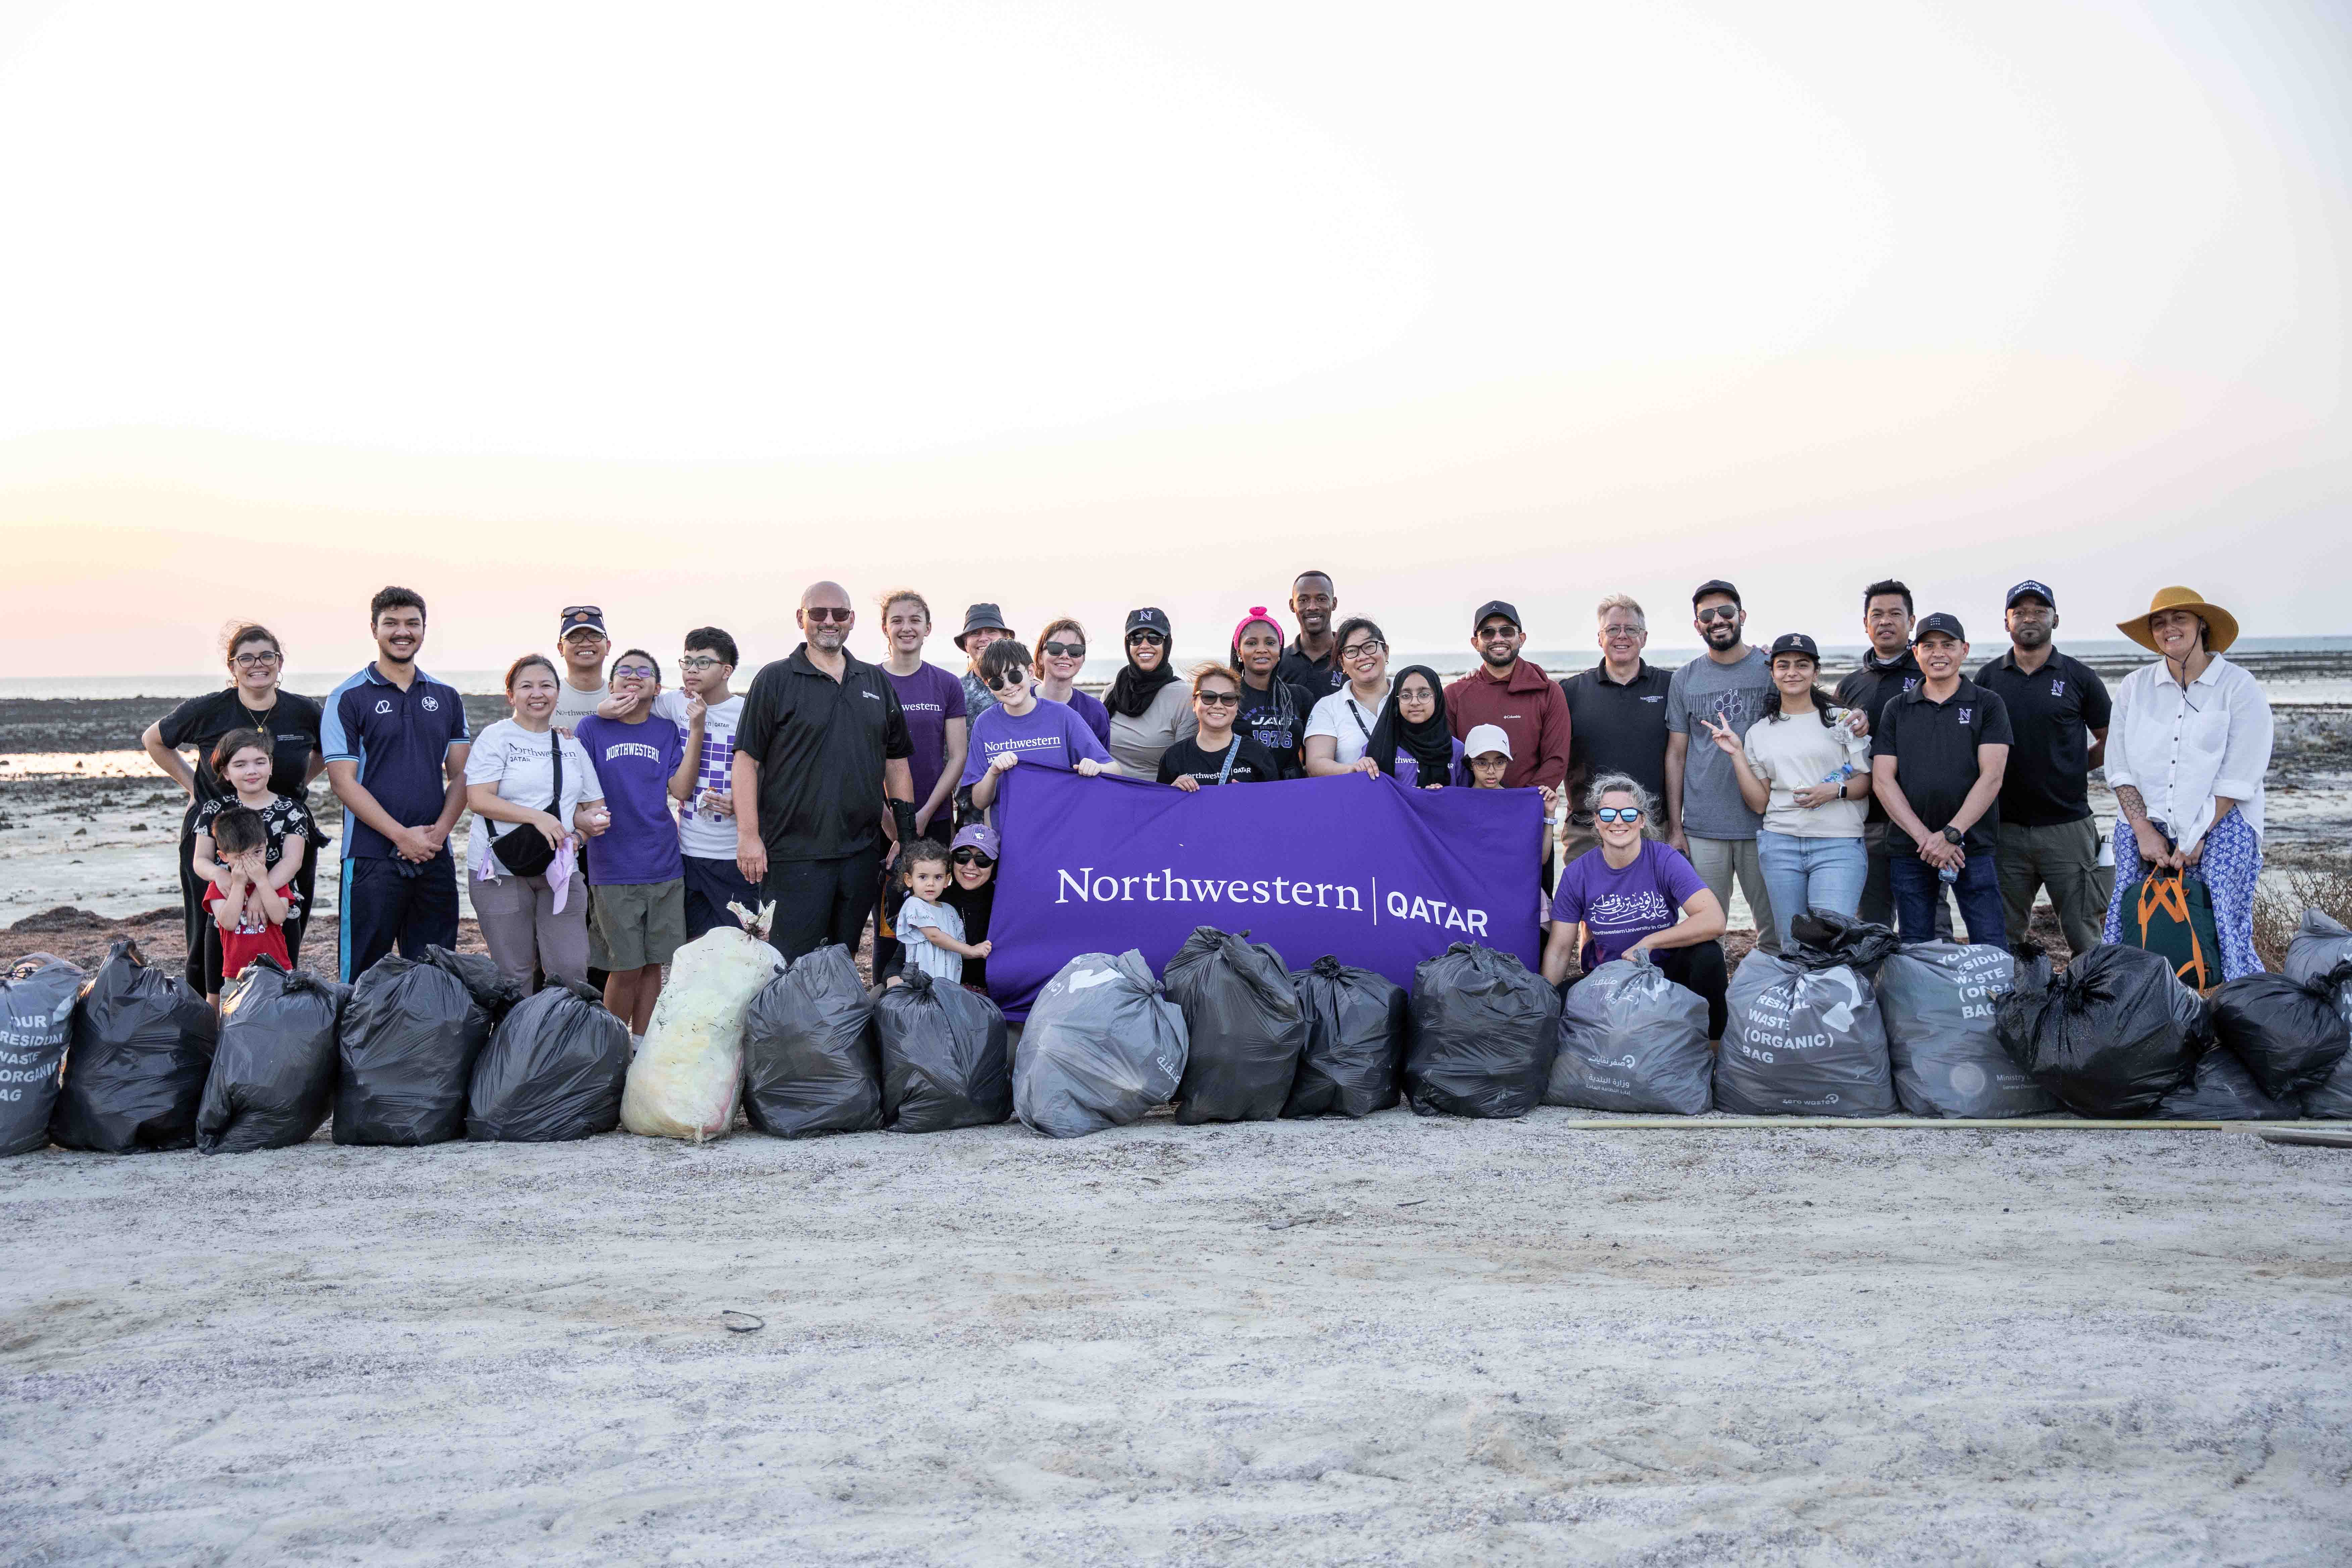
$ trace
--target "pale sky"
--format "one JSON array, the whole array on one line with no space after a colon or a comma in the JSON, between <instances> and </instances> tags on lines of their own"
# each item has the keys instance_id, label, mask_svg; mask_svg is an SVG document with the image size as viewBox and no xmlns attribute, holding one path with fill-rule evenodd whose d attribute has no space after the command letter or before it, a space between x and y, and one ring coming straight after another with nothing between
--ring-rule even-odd
<instances>
[{"instance_id":1,"label":"pale sky","mask_svg":"<svg viewBox=\"0 0 2352 1568\"><path fill-rule=\"evenodd\" d=\"M228 617L272 624L299 670L350 668L367 656L365 598L387 581L418 588L433 606L427 667L488 668L551 641L557 607L583 600L667 658L688 626L726 625L755 661L790 651L792 605L809 579L921 588L944 623L992 598L1024 633L1070 612L1108 652L1129 606L1159 604L1201 653L1312 565L1404 647L1460 647L1480 599L1516 599L1537 647L1590 647L1594 599L1621 588L1643 599L1658 646L1689 646L1688 590L1716 574L1742 584L1755 632L1857 641L1859 587L1892 573L1997 645L2000 588L2027 574L2053 583L2068 632L2090 640L2174 581L2236 608L2251 635L2352 632L2352 413L2347 413L2346 290L2352 270L2352 15L2333 3L1452 5L1107 4L151 5L18 3L0 11L0 521L11 566L0 661L10 675L208 670Z\"/></svg>"}]
</instances>

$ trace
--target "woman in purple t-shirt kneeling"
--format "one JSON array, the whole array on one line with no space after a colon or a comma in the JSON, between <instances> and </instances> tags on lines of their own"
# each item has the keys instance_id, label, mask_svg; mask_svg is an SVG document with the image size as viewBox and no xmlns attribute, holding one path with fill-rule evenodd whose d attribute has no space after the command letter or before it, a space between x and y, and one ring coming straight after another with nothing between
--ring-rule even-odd
<instances>
[{"instance_id":1,"label":"woman in purple t-shirt kneeling","mask_svg":"<svg viewBox=\"0 0 2352 1568\"><path fill-rule=\"evenodd\" d=\"M1587 796L1601 843L1564 868L1553 901L1551 931L1542 957L1543 976L1564 993L1602 963L1622 957L1654 963L1666 977L1698 994L1708 1005L1710 1040L1720 1040L1725 1025L1727 971L1719 939L1727 926L1724 910L1686 858L1658 838L1655 805L1641 784L1622 773L1605 773L1592 782ZM1569 978L1571 958L1580 961L1583 973Z\"/></svg>"}]
</instances>

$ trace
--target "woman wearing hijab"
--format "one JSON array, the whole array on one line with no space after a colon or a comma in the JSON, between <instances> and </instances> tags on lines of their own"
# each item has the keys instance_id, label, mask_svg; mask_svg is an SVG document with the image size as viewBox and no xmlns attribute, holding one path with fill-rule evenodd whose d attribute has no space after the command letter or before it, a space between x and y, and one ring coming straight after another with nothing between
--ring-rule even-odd
<instances>
[{"instance_id":1,"label":"woman wearing hijab","mask_svg":"<svg viewBox=\"0 0 2352 1568\"><path fill-rule=\"evenodd\" d=\"M1111 716L1108 751L1126 776L1156 779L1161 754L1178 739L1195 733L1196 724L1188 689L1170 667L1172 637L1167 616L1156 607L1137 608L1127 617L1124 639L1126 660L1104 700Z\"/></svg>"},{"instance_id":2,"label":"woman wearing hijab","mask_svg":"<svg viewBox=\"0 0 2352 1568\"><path fill-rule=\"evenodd\" d=\"M1305 727L1318 697L1276 674L1286 637L1279 623L1265 606L1253 606L1234 630L1231 667L1240 673L1241 709L1235 731L1253 741L1283 765L1283 778L1298 778L1305 774Z\"/></svg>"},{"instance_id":3,"label":"woman wearing hijab","mask_svg":"<svg viewBox=\"0 0 2352 1568\"><path fill-rule=\"evenodd\" d=\"M1368 772L1388 773L1408 787L1438 788L1449 784L1471 784L1463 742L1450 732L1442 685L1435 672L1427 666L1412 666L1398 674L1373 728L1366 753L1357 765Z\"/></svg>"}]
</instances>

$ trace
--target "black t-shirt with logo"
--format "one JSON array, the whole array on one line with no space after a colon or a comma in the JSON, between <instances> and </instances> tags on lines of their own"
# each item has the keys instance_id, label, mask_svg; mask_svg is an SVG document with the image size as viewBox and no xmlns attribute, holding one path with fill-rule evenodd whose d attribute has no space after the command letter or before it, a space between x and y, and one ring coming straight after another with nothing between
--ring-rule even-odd
<instances>
[{"instance_id":1,"label":"black t-shirt with logo","mask_svg":"<svg viewBox=\"0 0 2352 1568\"><path fill-rule=\"evenodd\" d=\"M2024 826L2048 826L2083 820L2092 815L2087 795L2088 755L2092 731L2108 728L2112 701L2101 679L2086 666L2053 648L2039 669L2029 673L2017 668L2014 649L1982 666L1975 682L2000 696L2009 714L2015 738L2000 799L2004 821Z\"/></svg>"},{"instance_id":2,"label":"black t-shirt with logo","mask_svg":"<svg viewBox=\"0 0 2352 1568\"><path fill-rule=\"evenodd\" d=\"M1204 787L1216 785L1223 779L1227 783L1277 782L1285 776L1282 765L1274 755L1248 737L1236 733L1226 748L1212 753L1202 749L1192 736L1178 740L1162 753L1157 781L1171 785L1180 777L1190 775ZM1228 752L1239 748L1231 758L1231 773L1225 773Z\"/></svg>"},{"instance_id":3,"label":"black t-shirt with logo","mask_svg":"<svg viewBox=\"0 0 2352 1568\"><path fill-rule=\"evenodd\" d=\"M1336 639L1331 652L1318 659L1307 655L1295 637L1284 649L1274 672L1276 677L1313 694L1316 700L1346 684L1346 675L1338 658Z\"/></svg>"},{"instance_id":4,"label":"black t-shirt with logo","mask_svg":"<svg viewBox=\"0 0 2352 1568\"><path fill-rule=\"evenodd\" d=\"M1929 830L1938 830L1954 819L1979 775L1979 746L2014 743L2010 718L2000 696L1963 678L1951 696L1939 702L1928 698L1924 683L1900 697L1890 699L1874 737L1874 756L1895 758L1895 780L1914 813ZM1964 847L1969 854L1991 854L1996 845L2000 809L1998 799L1967 831Z\"/></svg>"},{"instance_id":5,"label":"black t-shirt with logo","mask_svg":"<svg viewBox=\"0 0 2352 1568\"><path fill-rule=\"evenodd\" d=\"M911 755L911 738L895 690L880 668L844 653L845 669L838 682L814 665L803 643L790 657L765 665L755 678L739 720L733 749L751 756L759 766L758 805L761 838L773 862L838 858L876 847L880 844L885 762Z\"/></svg>"},{"instance_id":6,"label":"black t-shirt with logo","mask_svg":"<svg viewBox=\"0 0 2352 1568\"><path fill-rule=\"evenodd\" d=\"M1840 681L1833 694L1836 705L1864 711L1874 735L1887 700L1916 687L1924 678L1914 655L1907 647L1895 661L1881 664L1874 654L1866 652L1863 665ZM1874 792L1868 802L1867 820L1874 824L1888 821L1884 809Z\"/></svg>"},{"instance_id":7,"label":"black t-shirt with logo","mask_svg":"<svg viewBox=\"0 0 2352 1568\"><path fill-rule=\"evenodd\" d=\"M212 769L211 752L221 738L234 730L250 728L263 730L272 737L273 765L268 786L278 795L298 796L303 792L310 758L319 751L322 710L316 700L280 690L273 709L259 714L246 708L236 689L232 687L184 701L157 723L163 744L175 749L194 747L199 752L194 768L195 787L193 806L234 795L234 790Z\"/></svg>"},{"instance_id":8,"label":"black t-shirt with logo","mask_svg":"<svg viewBox=\"0 0 2352 1568\"><path fill-rule=\"evenodd\" d=\"M1303 731L1318 694L1275 677L1264 691L1251 687L1244 679L1235 731L1256 742L1283 764L1285 778L1304 776Z\"/></svg>"},{"instance_id":9,"label":"black t-shirt with logo","mask_svg":"<svg viewBox=\"0 0 2352 1568\"><path fill-rule=\"evenodd\" d=\"M1559 681L1570 712L1570 777L1580 786L1607 773L1623 773L1639 783L1657 800L1664 799L1664 758L1667 742L1666 707L1673 671L1638 663L1634 678L1622 684L1609 678L1605 661ZM1580 821L1587 816L1581 799L1570 802Z\"/></svg>"}]
</instances>

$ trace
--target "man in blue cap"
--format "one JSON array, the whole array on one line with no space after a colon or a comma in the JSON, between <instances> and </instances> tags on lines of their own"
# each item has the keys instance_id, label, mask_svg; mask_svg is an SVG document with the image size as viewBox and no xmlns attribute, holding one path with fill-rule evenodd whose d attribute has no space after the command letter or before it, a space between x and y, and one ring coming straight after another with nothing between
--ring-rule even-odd
<instances>
[{"instance_id":1,"label":"man in blue cap","mask_svg":"<svg viewBox=\"0 0 2352 1568\"><path fill-rule=\"evenodd\" d=\"M2026 944L2036 894L2046 888L2071 950L2078 955L2098 942L2115 870L2099 865L2101 837L2087 799L2087 773L2101 765L2110 714L2110 695L2095 671L2055 648L2052 638L2060 620L2050 586L2029 579L2008 590L2005 618L2012 647L1976 672L1976 684L2001 697L2014 736L2001 787L1996 866L2010 939Z\"/></svg>"},{"instance_id":2,"label":"man in blue cap","mask_svg":"<svg viewBox=\"0 0 2352 1568\"><path fill-rule=\"evenodd\" d=\"M1966 633L1957 616L1937 612L1917 620L1912 645L1922 672L1922 682L1886 702L1873 736L1873 784L1892 825L1890 842L1912 847L1890 856L1889 874L1901 937L1907 943L1935 940L1934 917L1943 884L1951 886L1971 943L2006 947L2005 919L1995 870L2001 787L2012 738L2007 710L2000 697L1967 679L1961 670L1968 650Z\"/></svg>"}]
</instances>

